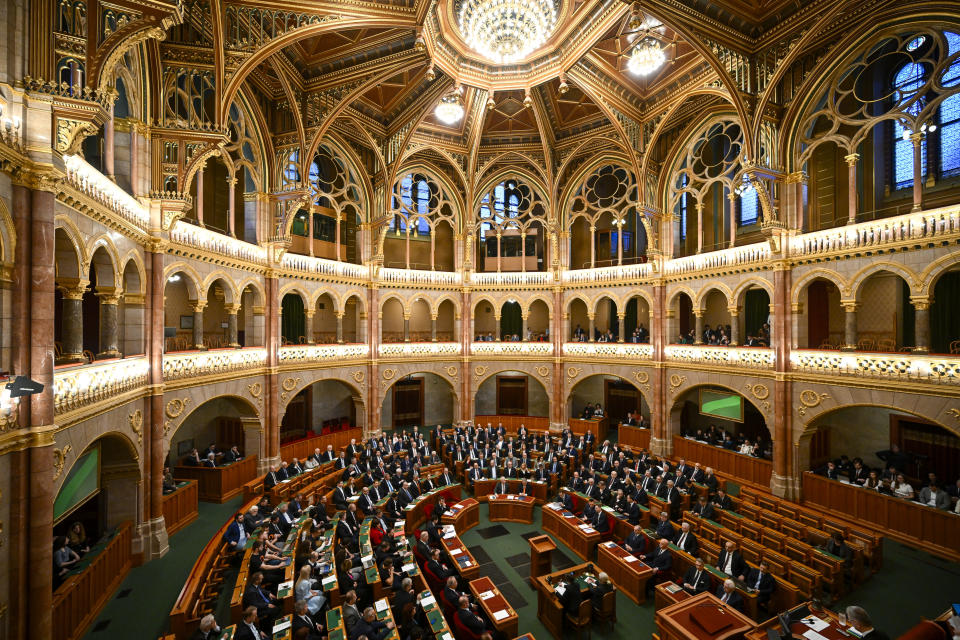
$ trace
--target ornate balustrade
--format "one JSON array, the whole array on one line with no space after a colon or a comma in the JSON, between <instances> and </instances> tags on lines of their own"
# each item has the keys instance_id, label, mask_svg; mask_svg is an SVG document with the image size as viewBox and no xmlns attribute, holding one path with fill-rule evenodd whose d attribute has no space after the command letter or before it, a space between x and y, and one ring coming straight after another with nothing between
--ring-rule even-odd
<instances>
[{"instance_id":1,"label":"ornate balustrade","mask_svg":"<svg viewBox=\"0 0 960 640\"><path fill-rule=\"evenodd\" d=\"M636 281L652 275L652 263L639 263L629 265L613 266L589 269L568 270L562 272L562 281L566 284L586 284Z\"/></svg>"},{"instance_id":2,"label":"ornate balustrade","mask_svg":"<svg viewBox=\"0 0 960 640\"><path fill-rule=\"evenodd\" d=\"M458 286L462 284L462 274L458 272L418 270L411 270L392 268L382 268L379 272L379 279L381 283L401 285L425 285Z\"/></svg>"},{"instance_id":3,"label":"ornate balustrade","mask_svg":"<svg viewBox=\"0 0 960 640\"><path fill-rule=\"evenodd\" d=\"M368 266L290 253L283 254L282 263L283 268L294 271L340 278L347 278L359 280L369 279L369 271Z\"/></svg>"},{"instance_id":4,"label":"ornate balustrade","mask_svg":"<svg viewBox=\"0 0 960 640\"><path fill-rule=\"evenodd\" d=\"M124 359L112 360L85 365L64 367L54 371L54 403L55 413L59 414L85 407L145 386L148 381L149 365L145 357L139 356Z\"/></svg>"},{"instance_id":5,"label":"ornate balustrade","mask_svg":"<svg viewBox=\"0 0 960 640\"><path fill-rule=\"evenodd\" d=\"M497 273L475 272L471 274L470 283L476 286L545 286L553 283L553 274L550 272L503 272Z\"/></svg>"},{"instance_id":6,"label":"ornate balustrade","mask_svg":"<svg viewBox=\"0 0 960 640\"><path fill-rule=\"evenodd\" d=\"M410 343L383 343L379 345L378 350L379 356L385 358L399 358L412 357L416 358L429 357L458 356L462 353L461 343L457 342L414 342Z\"/></svg>"},{"instance_id":7,"label":"ornate balustrade","mask_svg":"<svg viewBox=\"0 0 960 640\"><path fill-rule=\"evenodd\" d=\"M473 342L470 349L471 355L490 356L528 356L543 357L552 356L554 351L552 342Z\"/></svg>"},{"instance_id":8,"label":"ornate balustrade","mask_svg":"<svg viewBox=\"0 0 960 640\"><path fill-rule=\"evenodd\" d=\"M229 349L191 352L181 352L165 354L163 360L163 375L164 383L187 378L194 378L202 376L234 374L240 372L259 369L266 365L267 353L266 348L255 347L242 349Z\"/></svg>"},{"instance_id":9,"label":"ornate balustrade","mask_svg":"<svg viewBox=\"0 0 960 640\"><path fill-rule=\"evenodd\" d=\"M797 372L869 378L884 380L905 380L956 385L960 384L960 356L938 356L904 353L851 353L811 350L796 350L791 352L791 369Z\"/></svg>"},{"instance_id":10,"label":"ornate balustrade","mask_svg":"<svg viewBox=\"0 0 960 640\"><path fill-rule=\"evenodd\" d=\"M574 342L562 344L563 356L574 357L596 357L629 360L648 360L652 358L653 348L651 344L623 343L605 343Z\"/></svg>"},{"instance_id":11,"label":"ornate balustrade","mask_svg":"<svg viewBox=\"0 0 960 640\"><path fill-rule=\"evenodd\" d=\"M303 364L307 363L348 361L364 359L369 356L370 348L368 344L328 344L324 345L291 345L279 347L278 360L283 365Z\"/></svg>"},{"instance_id":12,"label":"ornate balustrade","mask_svg":"<svg viewBox=\"0 0 960 640\"><path fill-rule=\"evenodd\" d=\"M727 366L756 369L772 369L774 365L774 349L757 347L724 347L701 345L669 345L664 348L665 359L669 361Z\"/></svg>"},{"instance_id":13,"label":"ornate balustrade","mask_svg":"<svg viewBox=\"0 0 960 640\"><path fill-rule=\"evenodd\" d=\"M771 254L769 244L762 242L723 250L676 258L666 262L664 268L666 275L679 275L702 271L708 271L738 267L754 264L761 263L769 259Z\"/></svg>"},{"instance_id":14,"label":"ornate balustrade","mask_svg":"<svg viewBox=\"0 0 960 640\"><path fill-rule=\"evenodd\" d=\"M859 250L910 241L926 241L939 239L960 234L960 207L955 205L950 207L886 218L809 233L793 237L790 244L791 256L806 256L821 255Z\"/></svg>"},{"instance_id":15,"label":"ornate balustrade","mask_svg":"<svg viewBox=\"0 0 960 640\"><path fill-rule=\"evenodd\" d=\"M145 230L149 227L150 217L149 210L120 187L89 164L80 155L65 155L64 160L66 171L66 183L84 195L94 200L122 218Z\"/></svg>"},{"instance_id":16,"label":"ornate balustrade","mask_svg":"<svg viewBox=\"0 0 960 640\"><path fill-rule=\"evenodd\" d=\"M189 223L179 221L170 229L170 240L176 243L228 257L263 265L267 263L267 252L265 248Z\"/></svg>"}]
</instances>

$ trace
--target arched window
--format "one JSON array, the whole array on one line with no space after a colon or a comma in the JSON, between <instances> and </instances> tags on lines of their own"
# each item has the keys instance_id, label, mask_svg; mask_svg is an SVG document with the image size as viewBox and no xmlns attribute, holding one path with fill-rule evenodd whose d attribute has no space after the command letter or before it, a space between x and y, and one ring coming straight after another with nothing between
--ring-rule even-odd
<instances>
[{"instance_id":1,"label":"arched window","mask_svg":"<svg viewBox=\"0 0 960 640\"><path fill-rule=\"evenodd\" d=\"M688 195L685 191L680 196L680 197L677 207L678 207L679 229L679 238L681 242L686 241L687 229ZM682 174L680 182L681 189L688 185L688 178L686 174Z\"/></svg>"},{"instance_id":2,"label":"arched window","mask_svg":"<svg viewBox=\"0 0 960 640\"><path fill-rule=\"evenodd\" d=\"M426 214L429 212L430 190L427 181L424 179L420 179L417 184L417 189L416 198L417 204L416 208L418 213L422 214Z\"/></svg>"},{"instance_id":3,"label":"arched window","mask_svg":"<svg viewBox=\"0 0 960 640\"><path fill-rule=\"evenodd\" d=\"M759 204L757 191L749 181L744 180L744 189L741 193L739 199L739 226L743 227L756 224L758 220L758 216Z\"/></svg>"},{"instance_id":4,"label":"arched window","mask_svg":"<svg viewBox=\"0 0 960 640\"><path fill-rule=\"evenodd\" d=\"M288 155L287 162L284 168L284 177L287 183L296 183L300 181L299 162L299 150L295 149ZM311 166L311 175L313 172L313 166Z\"/></svg>"},{"instance_id":5,"label":"arched window","mask_svg":"<svg viewBox=\"0 0 960 640\"><path fill-rule=\"evenodd\" d=\"M511 193L508 199L508 213L509 217L514 218L517 216L518 212L519 202L519 197L515 194Z\"/></svg>"},{"instance_id":6,"label":"arched window","mask_svg":"<svg viewBox=\"0 0 960 640\"><path fill-rule=\"evenodd\" d=\"M940 177L951 177L960 175L960 94L954 94L944 99L940 106L939 113L940 147ZM951 64L945 73L941 83L943 87L949 88L957 85L960 80L960 57ZM960 35L947 31L945 35L948 42L949 54L953 55L960 51Z\"/></svg>"},{"instance_id":7,"label":"arched window","mask_svg":"<svg viewBox=\"0 0 960 640\"><path fill-rule=\"evenodd\" d=\"M893 127L893 181L895 190L913 187L913 165L914 151L909 129L899 120L895 120ZM893 86L896 92L894 99L900 102L905 102L925 84L925 72L922 65L910 62L903 65L898 69L894 77ZM912 103L905 111L913 115L919 114L925 101L921 98ZM925 137L921 144L921 172L925 176L927 143Z\"/></svg>"}]
</instances>

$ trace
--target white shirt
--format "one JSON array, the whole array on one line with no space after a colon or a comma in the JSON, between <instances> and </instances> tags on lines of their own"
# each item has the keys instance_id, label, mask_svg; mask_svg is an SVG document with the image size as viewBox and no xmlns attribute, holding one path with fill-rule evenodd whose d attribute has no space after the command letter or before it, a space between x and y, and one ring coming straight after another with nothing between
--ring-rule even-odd
<instances>
[{"instance_id":1,"label":"white shirt","mask_svg":"<svg viewBox=\"0 0 960 640\"><path fill-rule=\"evenodd\" d=\"M937 492L929 491L929 496L930 496L927 503L925 503L929 506L936 507L936 499L938 495L939 492Z\"/></svg>"},{"instance_id":2,"label":"white shirt","mask_svg":"<svg viewBox=\"0 0 960 640\"><path fill-rule=\"evenodd\" d=\"M733 554L728 552L726 562L724 566L724 572L729 575L733 575L732 564Z\"/></svg>"},{"instance_id":3,"label":"white shirt","mask_svg":"<svg viewBox=\"0 0 960 640\"><path fill-rule=\"evenodd\" d=\"M911 485L907 483L903 483L897 487L894 491L894 493L897 497L906 498L910 497L914 492Z\"/></svg>"}]
</instances>

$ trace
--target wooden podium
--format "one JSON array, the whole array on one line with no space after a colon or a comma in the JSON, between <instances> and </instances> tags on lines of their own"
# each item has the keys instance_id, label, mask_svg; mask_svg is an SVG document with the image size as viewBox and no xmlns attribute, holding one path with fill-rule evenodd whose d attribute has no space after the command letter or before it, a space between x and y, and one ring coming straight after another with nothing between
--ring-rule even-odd
<instances>
[{"instance_id":1,"label":"wooden podium","mask_svg":"<svg viewBox=\"0 0 960 640\"><path fill-rule=\"evenodd\" d=\"M552 551L556 550L556 545L548 535L540 535L529 539L531 559L530 566L530 577L531 581L535 581L537 577L551 573L552 569Z\"/></svg>"},{"instance_id":2,"label":"wooden podium","mask_svg":"<svg viewBox=\"0 0 960 640\"><path fill-rule=\"evenodd\" d=\"M746 633L755 629L757 625L750 618L729 606L725 605L715 596L705 592L681 601L656 612L655 619L661 640L741 640Z\"/></svg>"}]
</instances>

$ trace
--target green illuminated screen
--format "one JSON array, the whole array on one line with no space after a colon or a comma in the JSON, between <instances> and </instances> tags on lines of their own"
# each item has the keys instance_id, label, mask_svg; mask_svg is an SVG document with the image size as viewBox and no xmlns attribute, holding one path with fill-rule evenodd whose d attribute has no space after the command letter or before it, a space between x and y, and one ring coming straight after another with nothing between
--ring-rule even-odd
<instances>
[{"instance_id":1,"label":"green illuminated screen","mask_svg":"<svg viewBox=\"0 0 960 640\"><path fill-rule=\"evenodd\" d=\"M737 394L712 390L702 389L700 393L700 414L731 420L739 422L743 421L743 398Z\"/></svg>"},{"instance_id":2,"label":"green illuminated screen","mask_svg":"<svg viewBox=\"0 0 960 640\"><path fill-rule=\"evenodd\" d=\"M99 488L99 448L95 447L80 457L71 469L58 494L54 504L54 522L58 520L98 492Z\"/></svg>"}]
</instances>

